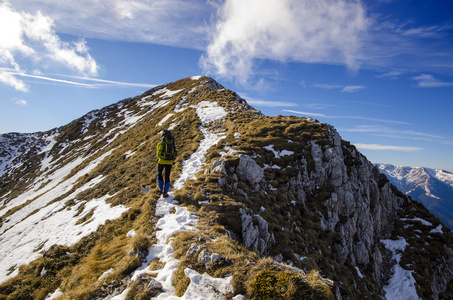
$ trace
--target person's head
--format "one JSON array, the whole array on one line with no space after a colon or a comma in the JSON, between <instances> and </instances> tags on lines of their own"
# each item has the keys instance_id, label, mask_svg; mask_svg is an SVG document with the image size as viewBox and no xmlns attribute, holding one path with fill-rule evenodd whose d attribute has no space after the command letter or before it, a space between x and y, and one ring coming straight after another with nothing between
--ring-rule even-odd
<instances>
[{"instance_id":1,"label":"person's head","mask_svg":"<svg viewBox=\"0 0 453 300\"><path fill-rule=\"evenodd\" d=\"M162 130L160 133L160 137L162 138L166 137L164 138L171 139L172 137L172 135L170 131L168 130Z\"/></svg>"}]
</instances>

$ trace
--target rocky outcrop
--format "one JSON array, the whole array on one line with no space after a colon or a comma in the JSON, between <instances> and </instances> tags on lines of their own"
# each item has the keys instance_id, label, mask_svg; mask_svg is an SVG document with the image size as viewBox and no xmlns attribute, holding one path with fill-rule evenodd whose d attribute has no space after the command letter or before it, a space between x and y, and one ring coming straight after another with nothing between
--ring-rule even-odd
<instances>
[{"instance_id":1,"label":"rocky outcrop","mask_svg":"<svg viewBox=\"0 0 453 300\"><path fill-rule=\"evenodd\" d=\"M323 202L327 209L327 215L321 214L321 223L325 224L324 231L336 232L340 239L334 245L336 261L343 265L349 258L353 265L369 267L370 262L374 271L373 278L382 284L383 270L380 240L389 238L397 217L397 211L410 200L396 195L392 189L391 184L382 178L376 168L351 146L341 143L341 139L334 129L330 128L330 138L331 144L322 148L312 141L312 153L315 169L310 181L320 187L331 187L330 197Z\"/></svg>"},{"instance_id":2,"label":"rocky outcrop","mask_svg":"<svg viewBox=\"0 0 453 300\"><path fill-rule=\"evenodd\" d=\"M214 161L209 168L209 173L217 173L225 175L219 178L219 185L238 194L247 198L249 196L237 186L239 181L246 182L256 191L261 190L260 184L264 179L264 169L257 164L250 156L246 155L240 154L236 160L237 165L227 166L226 158L221 158ZM267 220L258 215L250 215L246 210L241 208L239 211L241 218L242 226L242 230L241 234L244 245L262 256L268 254L270 245L275 244L273 236L269 233ZM227 181L228 174L231 174L232 182Z\"/></svg>"},{"instance_id":3,"label":"rocky outcrop","mask_svg":"<svg viewBox=\"0 0 453 300\"><path fill-rule=\"evenodd\" d=\"M264 172L263 168L258 165L250 156L241 154L239 157L239 163L236 169L236 173L240 180L247 182L253 187L257 190L259 188L258 183L264 179Z\"/></svg>"},{"instance_id":4,"label":"rocky outcrop","mask_svg":"<svg viewBox=\"0 0 453 300\"><path fill-rule=\"evenodd\" d=\"M316 201L318 206L323 207L314 212L319 218L319 225L325 233L334 232L337 237L331 246L335 261L343 266L348 262L357 268L372 270L369 275L377 285L377 291L383 288L391 274L391 267L389 253L381 243L382 239L389 239L399 217L398 211L413 201L396 191L387 179L379 173L379 169L372 164L352 146L348 142L344 142L333 127L327 126L327 142L320 143L316 140L309 141L309 156L303 156L291 166L298 173L282 180L288 198L293 206L297 204L306 209L310 201ZM207 172L221 174L218 185L231 193L250 199L257 192L264 196L276 189L265 180L265 167L260 166L252 156L241 154L232 157L221 157L213 162ZM249 209L239 209L242 225L242 241L245 246L263 256L270 255L276 244L274 234L270 229L269 223L264 217ZM439 283L432 282L433 295L439 291L445 291L446 285L453 276L448 272L439 270L434 277ZM238 183L246 183L250 188L246 193L238 187ZM304 229L296 226L294 230L304 236ZM279 170L288 166L277 166ZM282 254L275 256L283 260ZM452 256L445 261L452 262ZM270 163L275 166L276 160Z\"/></svg>"},{"instance_id":5,"label":"rocky outcrop","mask_svg":"<svg viewBox=\"0 0 453 300\"><path fill-rule=\"evenodd\" d=\"M256 252L262 256L268 254L269 250L269 246L276 243L273 237L268 230L268 223L265 219L258 215L252 215L248 214L245 210L241 208L240 212L242 224L242 236L243 242L246 247L251 249Z\"/></svg>"},{"instance_id":6,"label":"rocky outcrop","mask_svg":"<svg viewBox=\"0 0 453 300\"><path fill-rule=\"evenodd\" d=\"M233 159L235 163L228 163L224 157L217 159L211 164L210 168L205 171L205 173L216 173L224 175L219 178L219 186L234 191L240 195L247 197L249 196L237 186L239 181L246 182L251 186L253 190L257 191L261 189L260 184L264 179L264 169L257 164L249 155L239 154L238 158ZM230 173L232 181L227 178Z\"/></svg>"}]
</instances>

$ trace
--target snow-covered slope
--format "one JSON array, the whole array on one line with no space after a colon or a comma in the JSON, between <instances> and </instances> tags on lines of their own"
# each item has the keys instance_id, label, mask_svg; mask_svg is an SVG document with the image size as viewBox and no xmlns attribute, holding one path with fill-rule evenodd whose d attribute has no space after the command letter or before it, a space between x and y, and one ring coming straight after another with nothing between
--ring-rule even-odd
<instances>
[{"instance_id":1,"label":"snow-covered slope","mask_svg":"<svg viewBox=\"0 0 453 300\"><path fill-rule=\"evenodd\" d=\"M388 164L376 164L382 173L386 174L392 184L407 195L411 196L416 200L421 202L432 212L437 216L447 225L453 229L453 174L447 171L439 169L433 169L421 167L408 167L396 166Z\"/></svg>"}]
</instances>

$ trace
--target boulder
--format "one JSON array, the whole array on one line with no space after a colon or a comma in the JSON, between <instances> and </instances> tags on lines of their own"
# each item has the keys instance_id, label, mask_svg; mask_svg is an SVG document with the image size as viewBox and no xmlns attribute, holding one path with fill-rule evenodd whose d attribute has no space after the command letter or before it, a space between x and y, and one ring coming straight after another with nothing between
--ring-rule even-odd
<instances>
[{"instance_id":1,"label":"boulder","mask_svg":"<svg viewBox=\"0 0 453 300\"><path fill-rule=\"evenodd\" d=\"M264 179L264 169L257 164L251 157L247 155L241 154L239 157L239 163L237 167L236 172L240 180L250 183L253 187Z\"/></svg>"},{"instance_id":2,"label":"boulder","mask_svg":"<svg viewBox=\"0 0 453 300\"><path fill-rule=\"evenodd\" d=\"M212 254L207 250L205 249L201 251L198 256L198 261L204 264L205 268L207 268L212 264L216 262L224 261L228 262L230 260L227 258L225 258L221 256L221 255L217 253L212 253Z\"/></svg>"}]
</instances>

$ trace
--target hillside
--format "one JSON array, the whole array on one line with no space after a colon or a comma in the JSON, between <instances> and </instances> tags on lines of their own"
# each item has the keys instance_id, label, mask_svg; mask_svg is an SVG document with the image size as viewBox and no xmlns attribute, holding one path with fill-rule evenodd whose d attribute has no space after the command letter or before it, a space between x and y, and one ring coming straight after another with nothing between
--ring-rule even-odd
<instances>
[{"instance_id":1,"label":"hillside","mask_svg":"<svg viewBox=\"0 0 453 300\"><path fill-rule=\"evenodd\" d=\"M148 299L152 297L178 299L319 299L400 298L447 299L453 297L453 256L451 231L422 205L403 194L350 144L342 139L332 126L311 119L288 116L267 117L251 107L235 93L206 77L192 77L157 87L143 94L89 113L65 126L44 133L26 134L13 133L0 136L0 282L0 299ZM169 199L160 198L156 190L156 166L155 149L161 129L170 129L176 138L178 155L172 170L172 187Z\"/></svg>"},{"instance_id":2,"label":"hillside","mask_svg":"<svg viewBox=\"0 0 453 300\"><path fill-rule=\"evenodd\" d=\"M388 164L376 164L379 168L398 189L407 195L420 202L441 220L441 221L452 229L453 227L453 174L447 171L439 169L434 169L419 167L407 167L395 166Z\"/></svg>"}]
</instances>

